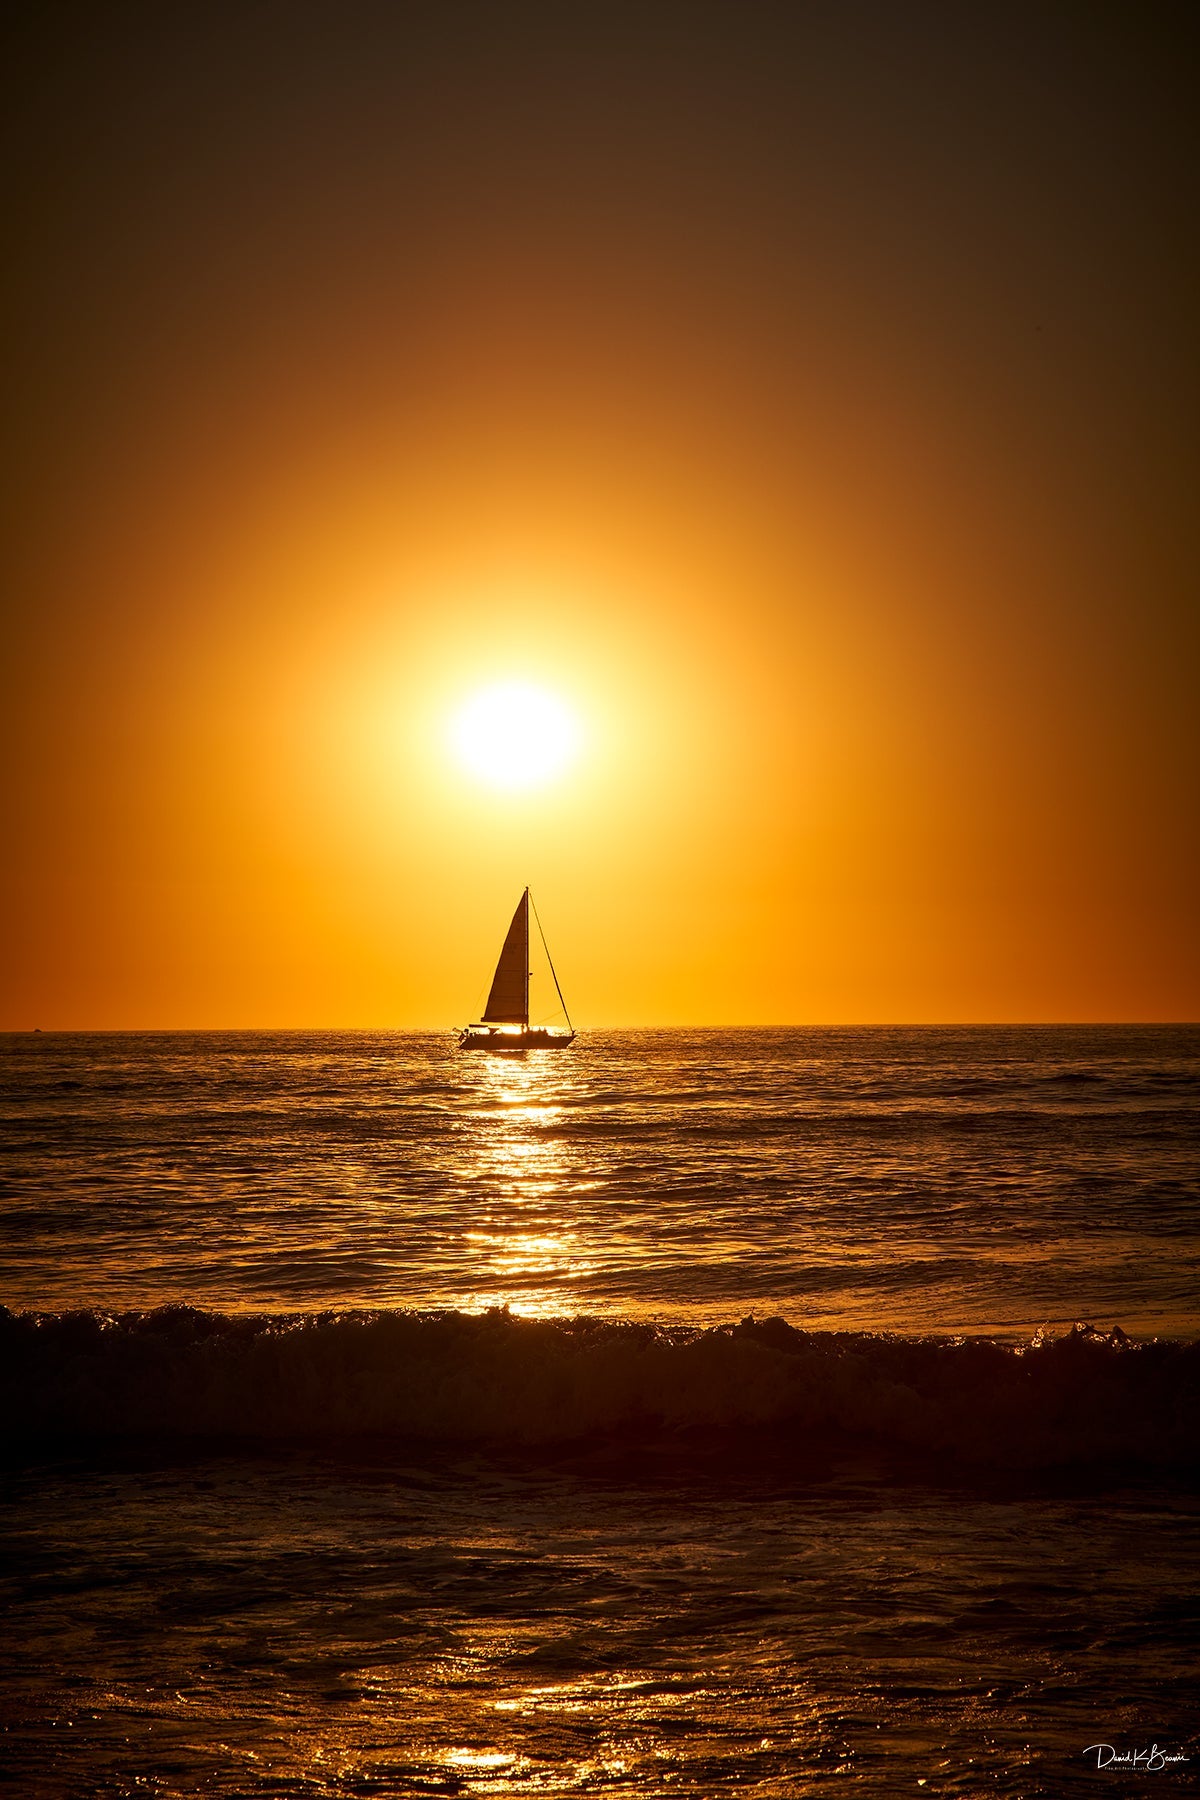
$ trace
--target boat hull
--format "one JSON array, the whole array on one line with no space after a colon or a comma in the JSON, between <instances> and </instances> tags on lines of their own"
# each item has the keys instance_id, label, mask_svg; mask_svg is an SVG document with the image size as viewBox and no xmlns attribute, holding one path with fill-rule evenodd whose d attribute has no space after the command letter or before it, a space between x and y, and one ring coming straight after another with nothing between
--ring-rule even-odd
<instances>
[{"instance_id":1,"label":"boat hull","mask_svg":"<svg viewBox=\"0 0 1200 1800\"><path fill-rule=\"evenodd\" d=\"M502 1055L521 1054L529 1050L553 1050L564 1049L574 1042L575 1035L538 1028L531 1028L516 1032L506 1031L493 1031L468 1027L460 1035L458 1048Z\"/></svg>"}]
</instances>

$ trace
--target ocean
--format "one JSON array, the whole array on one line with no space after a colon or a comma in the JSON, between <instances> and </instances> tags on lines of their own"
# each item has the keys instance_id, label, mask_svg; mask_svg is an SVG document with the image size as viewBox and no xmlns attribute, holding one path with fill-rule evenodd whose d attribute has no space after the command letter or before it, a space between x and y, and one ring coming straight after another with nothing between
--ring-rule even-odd
<instances>
[{"instance_id":1,"label":"ocean","mask_svg":"<svg viewBox=\"0 0 1200 1800\"><path fill-rule=\"evenodd\" d=\"M6 1520L0 1777L28 1796L675 1795L1012 1795L1190 1791L1200 1784L1197 1271L1200 1260L1200 1028L1183 1026L604 1032L518 1059L459 1054L447 1033L20 1034L0 1039L5 1168L0 1214L0 1397Z\"/></svg>"}]
</instances>

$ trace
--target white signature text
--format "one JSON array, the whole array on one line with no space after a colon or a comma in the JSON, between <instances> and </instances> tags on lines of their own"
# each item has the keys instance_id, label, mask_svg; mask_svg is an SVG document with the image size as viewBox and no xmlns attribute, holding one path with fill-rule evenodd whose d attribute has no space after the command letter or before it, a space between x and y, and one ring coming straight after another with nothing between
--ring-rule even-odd
<instances>
[{"instance_id":1,"label":"white signature text","mask_svg":"<svg viewBox=\"0 0 1200 1800\"><path fill-rule=\"evenodd\" d=\"M1168 1753L1155 1743L1148 1749L1120 1751L1110 1744L1097 1743L1087 1747L1083 1754L1087 1755L1096 1752L1096 1768L1122 1767L1153 1771L1191 1760L1182 1753Z\"/></svg>"}]
</instances>

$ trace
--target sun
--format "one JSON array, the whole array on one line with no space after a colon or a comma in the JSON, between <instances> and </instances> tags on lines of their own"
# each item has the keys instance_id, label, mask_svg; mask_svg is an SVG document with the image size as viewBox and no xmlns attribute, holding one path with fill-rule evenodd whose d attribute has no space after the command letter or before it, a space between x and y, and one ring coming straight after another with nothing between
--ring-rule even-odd
<instances>
[{"instance_id":1,"label":"sun","mask_svg":"<svg viewBox=\"0 0 1200 1800\"><path fill-rule=\"evenodd\" d=\"M497 789L516 791L543 786L564 772L576 755L579 742L579 726L567 706L554 695L530 683L509 680L478 691L459 708L450 724L450 741L460 763L471 773Z\"/></svg>"}]
</instances>

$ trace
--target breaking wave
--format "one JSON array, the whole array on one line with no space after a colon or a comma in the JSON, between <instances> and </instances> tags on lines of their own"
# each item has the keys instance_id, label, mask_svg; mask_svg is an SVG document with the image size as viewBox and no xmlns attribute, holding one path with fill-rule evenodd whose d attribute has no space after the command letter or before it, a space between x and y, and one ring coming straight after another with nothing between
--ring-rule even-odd
<instances>
[{"instance_id":1,"label":"breaking wave","mask_svg":"<svg viewBox=\"0 0 1200 1800\"><path fill-rule=\"evenodd\" d=\"M145 1433L272 1440L319 1435L378 1435L443 1442L535 1446L645 1432L667 1435L742 1430L792 1449L844 1436L973 1463L1044 1469L1103 1459L1179 1468L1200 1456L1200 1343L1136 1342L1086 1326L1019 1347L981 1339L919 1339L856 1333L812 1333L771 1318L703 1331L581 1318L532 1321L497 1308L482 1315L394 1311L244 1316L172 1306L148 1312L12 1313L0 1307L0 1419L7 1437L96 1438Z\"/></svg>"}]
</instances>

